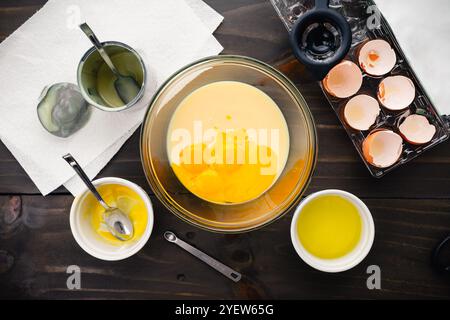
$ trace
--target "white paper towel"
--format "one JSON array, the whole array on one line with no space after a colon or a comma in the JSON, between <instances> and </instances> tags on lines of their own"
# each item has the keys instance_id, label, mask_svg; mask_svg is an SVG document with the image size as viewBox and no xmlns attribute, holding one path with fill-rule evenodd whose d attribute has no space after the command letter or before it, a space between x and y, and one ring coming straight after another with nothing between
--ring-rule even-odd
<instances>
[{"instance_id":1,"label":"white paper towel","mask_svg":"<svg viewBox=\"0 0 450 320\"><path fill-rule=\"evenodd\" d=\"M204 24L207 29L212 33L216 30L223 20L223 16L221 16L218 12L211 8L211 7L201 0L185 0L186 2L191 8L198 17ZM214 36L209 38L211 38L215 40Z\"/></svg>"},{"instance_id":2,"label":"white paper towel","mask_svg":"<svg viewBox=\"0 0 450 320\"><path fill-rule=\"evenodd\" d=\"M70 151L84 167L103 157L105 150L119 150L118 140L125 141L137 127L142 118L153 91L148 89L144 98L138 105L127 111L113 114L95 110L88 124L84 128L68 139L62 139L51 136L41 127L36 115L36 105L40 92L46 85L58 82L76 82L76 70L79 59L90 46L89 42L77 28L73 28L68 15L78 10L83 20L89 23L101 39L122 41L134 47L143 57L157 84L163 82L170 74L191 61L206 44L211 42L211 33L186 2L179 0L171 0L162 2L155 0L98 0L94 1L82 0L50 0L42 9L0 45L0 65L2 86L0 90L0 137L21 164L44 196L72 178L74 173L60 157ZM205 57L218 52L204 52Z\"/></svg>"},{"instance_id":3,"label":"white paper towel","mask_svg":"<svg viewBox=\"0 0 450 320\"><path fill-rule=\"evenodd\" d=\"M449 17L450 9L450 0L434 0L430 1L416 0L375 0L381 12L389 23L398 41L411 65L432 101L441 114L446 115L450 115L450 91L449 87L450 71L450 59L448 59L448 52L450 52L450 43L449 39L450 31L450 21Z\"/></svg>"}]
</instances>

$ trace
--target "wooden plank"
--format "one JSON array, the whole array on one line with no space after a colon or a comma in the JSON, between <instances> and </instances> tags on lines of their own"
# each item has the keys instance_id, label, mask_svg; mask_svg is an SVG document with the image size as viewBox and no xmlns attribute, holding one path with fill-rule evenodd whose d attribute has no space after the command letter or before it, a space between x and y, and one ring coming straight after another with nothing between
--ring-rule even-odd
<instances>
[{"instance_id":1,"label":"wooden plank","mask_svg":"<svg viewBox=\"0 0 450 320\"><path fill-rule=\"evenodd\" d=\"M222 235L205 232L180 221L166 210L152 197L155 208L155 229L148 244L136 256L121 262L108 262L100 261L83 252L72 237L69 226L69 209L73 198L69 196L52 196L47 199L38 196L2 197L0 201L0 278L1 287L0 297L37 298L120 298L227 299L238 298L243 299L268 298L285 299L336 298L340 299L383 298L450 298L450 281L434 272L430 265L430 254L437 242L450 232L450 201L383 199L366 201L373 214L377 228L374 246L367 259L354 269L340 274L326 274L313 270L300 260L291 245L289 231L291 214L261 230L241 235ZM223 261L244 274L244 281L238 284L233 283L163 239L163 233L168 229L210 254ZM66 270L69 265L79 265L82 271L82 290L71 291L66 288ZM366 286L366 268L370 265L378 265L381 269L381 290L368 290Z\"/></svg>"},{"instance_id":2,"label":"wooden plank","mask_svg":"<svg viewBox=\"0 0 450 320\"><path fill-rule=\"evenodd\" d=\"M114 298L233 299L278 298L282 299L319 298L381 298L385 299L402 298L450 298L450 283L431 269L429 259L432 249L438 241L450 232L450 169L450 148L445 144L425 154L415 161L379 180L373 179L368 173L317 85L292 58L285 30L267 0L207 0L211 5L225 16L225 21L215 34L226 49L223 53L248 55L278 66L299 88L310 106L317 124L319 137L319 160L316 172L307 193L328 188L344 189L363 197L374 215L377 231L374 247L367 259L358 267L342 274L330 275L312 270L297 257L289 239L290 214L265 229L242 235L220 235L204 232L180 221L170 213L152 196L156 214L155 230L147 246L136 256L121 262L103 262L90 257L79 248L70 232L68 214L72 199L62 187L49 197L41 197L29 178L7 149L0 142L0 298ZM193 258L163 240L162 235L167 228L175 231L183 238L245 274L241 284L233 284ZM145 180L139 158L139 134L136 133L100 175L122 177L136 182L151 192ZM10 34L47 1L43 0L1 0L0 5L0 41ZM66 267L74 263L82 268L82 291L69 291L66 287ZM373 264L380 265L382 272L382 291L371 291L366 288L366 267Z\"/></svg>"},{"instance_id":3,"label":"wooden plank","mask_svg":"<svg viewBox=\"0 0 450 320\"><path fill-rule=\"evenodd\" d=\"M312 111L317 124L319 136L319 162L309 192L331 187L344 189L364 197L377 198L388 196L394 198L448 198L450 187L450 171L447 167L450 163L450 149L447 143L421 156L420 158L379 180L372 178L360 159L354 148L322 94L317 84L306 75L302 67L290 57L290 50L285 30L268 1L257 0L247 1L238 0L228 1L207 1L226 17L216 34L219 40L226 48L224 53L248 55L275 64L293 80L302 92ZM136 133L107 167L102 172L100 176L117 176L134 181L151 192L146 182L139 160L139 134ZM0 194L38 194L38 191L24 171L5 147L0 142ZM37 7L46 1L2 1L0 11L0 33L9 34L32 14ZM54 194L67 194L65 188L60 188Z\"/></svg>"}]
</instances>

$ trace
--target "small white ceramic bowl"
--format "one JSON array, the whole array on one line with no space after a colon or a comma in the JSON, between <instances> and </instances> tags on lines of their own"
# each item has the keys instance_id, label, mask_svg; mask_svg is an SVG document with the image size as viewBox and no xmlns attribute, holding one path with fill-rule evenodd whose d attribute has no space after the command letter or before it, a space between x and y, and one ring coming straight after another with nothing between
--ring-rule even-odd
<instances>
[{"instance_id":1,"label":"small white ceramic bowl","mask_svg":"<svg viewBox=\"0 0 450 320\"><path fill-rule=\"evenodd\" d=\"M368 254L373 244L375 233L373 218L368 208L359 198L352 194L341 190L325 190L313 194L305 198L297 208L291 223L291 239L294 247L299 256L309 265L318 270L331 273L342 272L351 269L360 263ZM356 206L360 215L362 222L362 227L361 238L358 244L354 250L341 258L335 259L322 259L315 256L308 252L303 246L298 236L297 227L298 220L305 205L312 200L325 195L333 195L342 197L348 200Z\"/></svg>"},{"instance_id":2,"label":"small white ceramic bowl","mask_svg":"<svg viewBox=\"0 0 450 320\"><path fill-rule=\"evenodd\" d=\"M75 239L82 249L92 256L102 260L111 261L123 260L137 253L147 242L153 229L154 217L152 204L148 195L141 187L129 181L118 178L103 178L92 182L97 186L111 184L116 184L125 186L133 190L141 197L145 204L147 210L148 218L147 226L143 235L138 239L134 241L125 242L120 246L112 245L100 237L92 227L89 220L83 219L82 205L89 193L87 188L82 194L76 197L72 205L70 213L70 226Z\"/></svg>"}]
</instances>

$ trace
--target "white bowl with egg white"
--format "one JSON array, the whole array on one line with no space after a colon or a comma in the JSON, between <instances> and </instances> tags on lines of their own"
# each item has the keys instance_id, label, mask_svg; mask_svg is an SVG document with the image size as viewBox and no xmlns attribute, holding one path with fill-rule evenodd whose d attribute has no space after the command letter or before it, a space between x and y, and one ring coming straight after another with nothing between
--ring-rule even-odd
<instances>
[{"instance_id":1,"label":"white bowl with egg white","mask_svg":"<svg viewBox=\"0 0 450 320\"><path fill-rule=\"evenodd\" d=\"M323 272L334 273L346 271L353 268L363 261L370 251L374 242L375 232L374 222L370 211L363 201L354 195L345 191L329 189L314 193L305 198L297 208L294 214L291 224L291 239L294 247L297 253L303 261L313 268ZM360 240L354 249L344 256L334 259L323 259L315 256L306 250L299 239L297 228L298 221L304 207L313 200L326 195L338 196L347 200L356 207L362 222L362 226Z\"/></svg>"},{"instance_id":2,"label":"white bowl with egg white","mask_svg":"<svg viewBox=\"0 0 450 320\"><path fill-rule=\"evenodd\" d=\"M147 225L145 231L141 237L137 239L124 242L118 246L104 240L93 228L91 222L83 217L82 205L90 191L86 188L80 195L76 197L72 204L70 212L70 225L72 233L76 241L85 252L96 258L107 261L115 261L125 259L135 254L143 248L147 242L152 232L154 223L154 216L152 204L150 198L144 190L136 184L120 178L107 177L92 181L95 186L114 184L125 186L134 191L143 201L145 205L147 214Z\"/></svg>"}]
</instances>

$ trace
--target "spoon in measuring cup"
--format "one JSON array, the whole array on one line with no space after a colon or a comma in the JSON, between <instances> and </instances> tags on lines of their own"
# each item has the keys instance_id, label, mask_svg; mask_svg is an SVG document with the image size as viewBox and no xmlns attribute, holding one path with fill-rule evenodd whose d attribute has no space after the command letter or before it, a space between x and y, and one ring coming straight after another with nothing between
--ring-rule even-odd
<instances>
[{"instance_id":1,"label":"spoon in measuring cup","mask_svg":"<svg viewBox=\"0 0 450 320\"><path fill-rule=\"evenodd\" d=\"M242 275L237 272L225 265L211 257L194 247L180 239L171 231L164 232L164 238L168 241L177 245L204 262L228 278L235 282L241 281Z\"/></svg>"},{"instance_id":2,"label":"spoon in measuring cup","mask_svg":"<svg viewBox=\"0 0 450 320\"><path fill-rule=\"evenodd\" d=\"M103 199L97 190L81 167L73 157L69 154L62 157L75 171L98 201L105 210L105 222L111 234L118 239L122 241L126 241L132 239L134 234L134 230L133 225L128 216L119 209L114 207L110 207Z\"/></svg>"},{"instance_id":3,"label":"spoon in measuring cup","mask_svg":"<svg viewBox=\"0 0 450 320\"><path fill-rule=\"evenodd\" d=\"M116 78L114 86L120 98L124 103L126 105L135 99L138 95L140 91L140 86L134 78L130 76L125 76L120 73L115 66L110 57L106 51L103 46L87 23L80 24L80 29L85 33L97 50L100 55L104 61L114 74Z\"/></svg>"}]
</instances>

